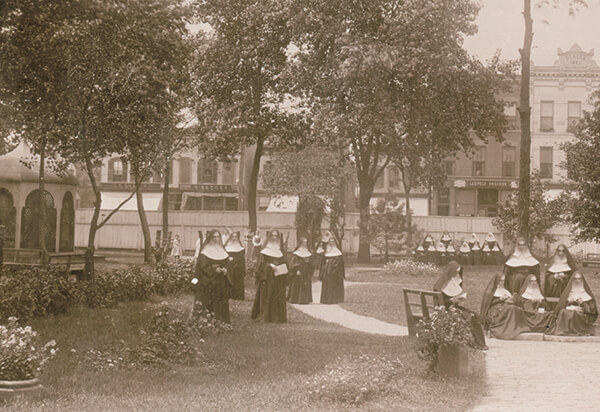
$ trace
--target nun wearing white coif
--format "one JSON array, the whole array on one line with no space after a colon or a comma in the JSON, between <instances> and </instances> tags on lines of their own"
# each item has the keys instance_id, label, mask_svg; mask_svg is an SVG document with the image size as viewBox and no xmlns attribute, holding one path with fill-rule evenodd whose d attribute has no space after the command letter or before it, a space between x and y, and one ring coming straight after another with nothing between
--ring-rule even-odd
<instances>
[{"instance_id":1,"label":"nun wearing white coif","mask_svg":"<svg viewBox=\"0 0 600 412\"><path fill-rule=\"evenodd\" d=\"M596 301L595 297L581 272L575 271L562 294L555 309L556 321L548 333L556 335L577 335L581 336L590 335L594 335L595 330L594 324L598 316Z\"/></svg>"},{"instance_id":2,"label":"nun wearing white coif","mask_svg":"<svg viewBox=\"0 0 600 412\"><path fill-rule=\"evenodd\" d=\"M460 305L466 300L466 292L462 289L463 279L463 269L456 261L452 261L445 267L443 272L433 286L433 290L442 293L444 304L448 309L454 307L460 311L463 318L469 322L470 324L475 346L481 349L487 349L483 327L480 317L474 312Z\"/></svg>"}]
</instances>

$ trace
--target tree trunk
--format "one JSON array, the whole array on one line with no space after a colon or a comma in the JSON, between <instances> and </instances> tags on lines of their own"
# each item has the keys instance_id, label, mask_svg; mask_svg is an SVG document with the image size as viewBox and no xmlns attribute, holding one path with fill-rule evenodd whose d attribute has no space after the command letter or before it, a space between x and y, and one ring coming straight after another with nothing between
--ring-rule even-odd
<instances>
[{"instance_id":1,"label":"tree trunk","mask_svg":"<svg viewBox=\"0 0 600 412\"><path fill-rule=\"evenodd\" d=\"M406 217L407 228L406 239L406 247L409 252L412 248L412 212L410 209L410 189L405 189L405 195Z\"/></svg>"},{"instance_id":2,"label":"tree trunk","mask_svg":"<svg viewBox=\"0 0 600 412\"><path fill-rule=\"evenodd\" d=\"M263 153L264 143L264 139L260 138L257 141L250 178L247 190L247 200L249 220L249 225L251 232L257 233L257 191L258 179L260 168L260 161Z\"/></svg>"},{"instance_id":3,"label":"tree trunk","mask_svg":"<svg viewBox=\"0 0 600 412\"><path fill-rule=\"evenodd\" d=\"M165 164L164 175L163 194L162 217L162 241L161 245L157 245L161 248L161 254L160 258L162 262L166 256L167 244L167 235L169 227L168 212L169 214L169 184L171 172L171 159L168 155Z\"/></svg>"},{"instance_id":4,"label":"tree trunk","mask_svg":"<svg viewBox=\"0 0 600 412\"><path fill-rule=\"evenodd\" d=\"M525 27L524 44L523 48L519 50L521 57L521 79L520 102L519 112L520 114L521 138L520 147L520 170L518 196L518 235L524 237L528 242L529 238L529 215L530 193L530 163L531 141L530 119L531 115L530 100L530 58L533 34L532 29L533 22L531 16L531 0L524 0L524 13Z\"/></svg>"},{"instance_id":5,"label":"tree trunk","mask_svg":"<svg viewBox=\"0 0 600 412\"><path fill-rule=\"evenodd\" d=\"M152 246L151 235L149 227L148 222L143 203L143 199L141 182L144 178L137 176L135 177L137 185L136 196L138 213L140 220L140 224L142 229L144 245L144 262L149 264L152 260Z\"/></svg>"},{"instance_id":6,"label":"tree trunk","mask_svg":"<svg viewBox=\"0 0 600 412\"><path fill-rule=\"evenodd\" d=\"M370 201L374 188L375 182L370 179L359 176L359 203L360 211L359 234L359 248L357 258L357 263L370 263L370 245L368 229L369 228L370 212Z\"/></svg>"},{"instance_id":7,"label":"tree trunk","mask_svg":"<svg viewBox=\"0 0 600 412\"><path fill-rule=\"evenodd\" d=\"M389 238L390 234L386 229L385 236L385 242L384 259L384 263L388 263L389 261Z\"/></svg>"},{"instance_id":8,"label":"tree trunk","mask_svg":"<svg viewBox=\"0 0 600 412\"><path fill-rule=\"evenodd\" d=\"M39 179L39 185L38 196L40 216L39 217L39 247L43 252L41 264L43 268L46 266L46 223L47 219L46 214L47 216L44 198L45 190L45 163L46 153L45 140L42 144L40 152Z\"/></svg>"},{"instance_id":9,"label":"tree trunk","mask_svg":"<svg viewBox=\"0 0 600 412\"><path fill-rule=\"evenodd\" d=\"M95 236L98 229L98 221L100 216L101 200L101 193L99 189L94 176L92 163L88 160L86 163L86 170L92 186L95 195L94 208L94 212L90 224L90 228L88 236L88 245L85 254L84 279L90 280L94 281L94 272Z\"/></svg>"}]
</instances>

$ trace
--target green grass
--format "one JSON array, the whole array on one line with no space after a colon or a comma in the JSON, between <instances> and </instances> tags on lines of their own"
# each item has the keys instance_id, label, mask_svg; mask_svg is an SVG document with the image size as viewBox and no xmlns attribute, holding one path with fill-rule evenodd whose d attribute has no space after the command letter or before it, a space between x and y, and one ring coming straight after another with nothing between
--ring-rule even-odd
<instances>
[{"instance_id":1,"label":"green grass","mask_svg":"<svg viewBox=\"0 0 600 412\"><path fill-rule=\"evenodd\" d=\"M46 340L55 339L60 350L41 378L47 392L40 401L18 401L3 405L4 410L53 411L177 411L200 410L212 411L251 410L271 411L280 410L375 410L432 411L447 410L460 411L470 409L485 390L483 360L480 354L475 355L473 375L461 380L444 380L426 372L424 363L416 357L413 339L368 335L316 320L290 308L288 324L265 324L249 320L251 301L239 302L231 301L233 332L208 338L202 346L203 360L197 364L140 370L123 369L95 372L83 361L87 349L108 350L116 344L132 347L138 339L137 331L147 320L164 299L156 298L152 302L123 304L114 309L77 308L67 315L35 320L31 324ZM403 366L401 378L387 385L385 392L358 406L311 398L307 384L314 376L338 365L340 357L356 360L362 353L399 360ZM171 306L190 312L193 297L185 295L166 299ZM247 299L253 296L253 290L248 290Z\"/></svg>"},{"instance_id":2,"label":"green grass","mask_svg":"<svg viewBox=\"0 0 600 412\"><path fill-rule=\"evenodd\" d=\"M348 310L360 314L374 317L378 319L397 324L406 325L406 319L402 291L402 287L431 290L437 277L422 277L385 275L380 271L369 269L351 268L347 272L347 280L354 282L361 282L365 284L348 286L345 291L345 301L341 306ZM468 296L464 306L479 313L482 296L486 287L493 275L502 272L502 266L465 266L463 276L464 280L463 284ZM596 297L600 297L600 274L594 268L586 268L583 272L589 285Z\"/></svg>"}]
</instances>

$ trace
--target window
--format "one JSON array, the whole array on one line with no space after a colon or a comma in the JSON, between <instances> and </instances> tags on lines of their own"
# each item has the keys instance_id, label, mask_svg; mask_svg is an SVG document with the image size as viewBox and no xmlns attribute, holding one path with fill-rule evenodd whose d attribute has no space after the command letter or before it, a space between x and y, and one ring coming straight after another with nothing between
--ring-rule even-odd
<instances>
[{"instance_id":1,"label":"window","mask_svg":"<svg viewBox=\"0 0 600 412\"><path fill-rule=\"evenodd\" d=\"M455 164L454 160L444 160L444 166L445 174L448 176L452 176L455 174L454 169Z\"/></svg>"},{"instance_id":2,"label":"window","mask_svg":"<svg viewBox=\"0 0 600 412\"><path fill-rule=\"evenodd\" d=\"M179 158L179 184L192 184L192 158Z\"/></svg>"},{"instance_id":3,"label":"window","mask_svg":"<svg viewBox=\"0 0 600 412\"><path fill-rule=\"evenodd\" d=\"M375 187L376 189L380 189L384 188L384 175L382 172L377 179L375 183Z\"/></svg>"},{"instance_id":4,"label":"window","mask_svg":"<svg viewBox=\"0 0 600 412\"><path fill-rule=\"evenodd\" d=\"M515 172L515 168L516 148L509 146L503 146L502 149L502 177L515 177L516 173Z\"/></svg>"},{"instance_id":5,"label":"window","mask_svg":"<svg viewBox=\"0 0 600 412\"><path fill-rule=\"evenodd\" d=\"M218 165L217 161L204 158L198 160L198 165L197 169L198 177L198 184L216 184L217 182Z\"/></svg>"},{"instance_id":6,"label":"window","mask_svg":"<svg viewBox=\"0 0 600 412\"><path fill-rule=\"evenodd\" d=\"M108 170L108 182L127 182L127 163L119 158L114 158L109 161Z\"/></svg>"},{"instance_id":7,"label":"window","mask_svg":"<svg viewBox=\"0 0 600 412\"><path fill-rule=\"evenodd\" d=\"M473 160L473 165L472 176L485 176L485 165L486 147L477 147Z\"/></svg>"},{"instance_id":8,"label":"window","mask_svg":"<svg viewBox=\"0 0 600 412\"><path fill-rule=\"evenodd\" d=\"M223 162L223 171L222 184L231 185L236 184L234 172L234 166L233 162Z\"/></svg>"},{"instance_id":9,"label":"window","mask_svg":"<svg viewBox=\"0 0 600 412\"><path fill-rule=\"evenodd\" d=\"M388 177L389 187L392 188L399 188L401 185L401 179L400 170L396 167L390 167L386 170L388 170Z\"/></svg>"},{"instance_id":10,"label":"window","mask_svg":"<svg viewBox=\"0 0 600 412\"><path fill-rule=\"evenodd\" d=\"M545 178L552 178L553 174L553 147L540 147L540 177Z\"/></svg>"},{"instance_id":11,"label":"window","mask_svg":"<svg viewBox=\"0 0 600 412\"><path fill-rule=\"evenodd\" d=\"M519 130L520 128L519 120L518 116L517 103L515 102L508 102L504 107L504 113L507 119L508 125L508 130Z\"/></svg>"},{"instance_id":12,"label":"window","mask_svg":"<svg viewBox=\"0 0 600 412\"><path fill-rule=\"evenodd\" d=\"M575 101L569 101L568 104L568 117L567 132L574 132L579 122L581 115L581 102Z\"/></svg>"},{"instance_id":13,"label":"window","mask_svg":"<svg viewBox=\"0 0 600 412\"><path fill-rule=\"evenodd\" d=\"M549 132L553 131L553 117L554 101L541 101L540 120L540 131L545 132Z\"/></svg>"}]
</instances>

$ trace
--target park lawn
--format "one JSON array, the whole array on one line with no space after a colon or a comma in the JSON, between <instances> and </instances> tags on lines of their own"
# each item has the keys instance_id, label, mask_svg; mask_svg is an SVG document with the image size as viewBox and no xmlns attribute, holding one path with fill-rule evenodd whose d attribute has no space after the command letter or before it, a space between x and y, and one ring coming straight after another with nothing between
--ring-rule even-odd
<instances>
[{"instance_id":1,"label":"park lawn","mask_svg":"<svg viewBox=\"0 0 600 412\"><path fill-rule=\"evenodd\" d=\"M460 411L470 409L485 392L484 366L483 357L478 355L474 358L472 375L464 379L447 381L426 372L424 363L417 358L412 339L363 334L316 320L293 309L288 310L289 322L283 325L255 322L248 319L252 301L239 302L231 301L233 332L211 337L202 345L203 360L196 364L139 370L127 368L96 372L85 361L85 352L89 349L108 351L115 342L128 346L133 345L138 338L136 330L148 320L163 300L172 307L187 311L191 310L192 296L185 295L166 299L158 298L146 303L125 303L114 309L77 308L67 315L34 320L30 323L45 340L55 339L60 349L41 379L48 392L40 401L17 401L3 405L3 410L59 411L170 411L209 410L213 411L252 410L270 411L281 410L407 410L447 410ZM397 359L403 364L400 378L386 384L385 393L378 393L361 405L352 405L345 402L316 399L309 394L311 379L342 363L352 362L361 355L382 356L392 360ZM351 399L360 388L351 386L346 389ZM253 290L247 290L247 300L253 296Z\"/></svg>"},{"instance_id":2,"label":"park lawn","mask_svg":"<svg viewBox=\"0 0 600 412\"><path fill-rule=\"evenodd\" d=\"M431 290L437 276L425 277L384 275L381 270L365 269L358 267L350 267L347 271L347 280L355 283L345 287L345 301L341 306L348 310L362 315L371 316L387 322L406 325L406 320L402 287ZM491 278L496 274L502 272L502 266L464 266L463 276L464 280L463 285L468 297L463 305L472 310L479 312L484 291ZM595 296L600 297L600 273L595 268L584 268L583 273Z\"/></svg>"}]
</instances>

